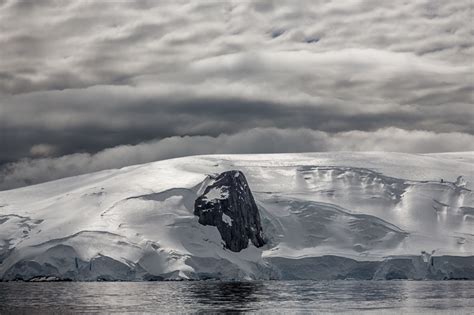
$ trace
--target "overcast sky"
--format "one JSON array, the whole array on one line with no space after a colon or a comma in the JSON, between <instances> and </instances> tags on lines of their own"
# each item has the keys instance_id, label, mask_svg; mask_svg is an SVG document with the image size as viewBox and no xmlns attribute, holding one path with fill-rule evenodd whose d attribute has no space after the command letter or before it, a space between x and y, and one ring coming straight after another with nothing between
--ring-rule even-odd
<instances>
[{"instance_id":1,"label":"overcast sky","mask_svg":"<svg viewBox=\"0 0 474 315\"><path fill-rule=\"evenodd\" d=\"M293 152L339 150L378 150L422 153L430 152L474 150L473 82L474 78L473 23L472 1L411 0L277 1L102 1L0 0L0 190L81 173L185 155L212 153Z\"/></svg>"}]
</instances>

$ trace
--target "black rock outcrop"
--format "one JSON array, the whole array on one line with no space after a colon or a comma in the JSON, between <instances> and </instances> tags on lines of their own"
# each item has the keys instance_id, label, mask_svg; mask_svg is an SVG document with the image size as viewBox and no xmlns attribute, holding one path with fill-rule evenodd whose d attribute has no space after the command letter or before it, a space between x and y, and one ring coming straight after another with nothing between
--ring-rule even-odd
<instances>
[{"instance_id":1,"label":"black rock outcrop","mask_svg":"<svg viewBox=\"0 0 474 315\"><path fill-rule=\"evenodd\" d=\"M199 217L199 223L206 225L216 226L221 235L226 247L232 251L237 252L248 247L249 240L257 247L262 247L265 243L258 209L243 172L233 170L224 172L217 176L213 182L205 188L204 193L195 200L194 210L194 214Z\"/></svg>"}]
</instances>

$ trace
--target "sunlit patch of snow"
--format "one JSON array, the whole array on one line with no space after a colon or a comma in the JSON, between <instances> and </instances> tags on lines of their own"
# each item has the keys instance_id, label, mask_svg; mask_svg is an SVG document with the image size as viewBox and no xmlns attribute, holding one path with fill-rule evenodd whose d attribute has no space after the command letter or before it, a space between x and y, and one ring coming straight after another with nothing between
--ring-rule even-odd
<instances>
[{"instance_id":1,"label":"sunlit patch of snow","mask_svg":"<svg viewBox=\"0 0 474 315\"><path fill-rule=\"evenodd\" d=\"M231 218L227 215L223 213L222 216L223 223L224 221L227 225L232 226L232 222L233 222L232 218Z\"/></svg>"},{"instance_id":2,"label":"sunlit patch of snow","mask_svg":"<svg viewBox=\"0 0 474 315\"><path fill-rule=\"evenodd\" d=\"M216 200L220 200L227 199L229 195L229 193L226 186L225 188L224 186L222 187L217 187L213 188L208 192L203 197L210 201Z\"/></svg>"}]
</instances>

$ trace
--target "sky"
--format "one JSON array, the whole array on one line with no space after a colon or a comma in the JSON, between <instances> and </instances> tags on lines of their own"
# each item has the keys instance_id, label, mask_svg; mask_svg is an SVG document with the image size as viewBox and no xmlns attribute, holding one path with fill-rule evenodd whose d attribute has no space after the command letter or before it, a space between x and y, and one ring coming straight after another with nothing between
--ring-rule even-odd
<instances>
[{"instance_id":1,"label":"sky","mask_svg":"<svg viewBox=\"0 0 474 315\"><path fill-rule=\"evenodd\" d=\"M0 0L0 190L13 188L69 176L163 159L196 154L337 151L390 151L420 153L474 150L474 41L472 0L413 0L277 1L268 0L204 1L110 1Z\"/></svg>"}]
</instances>

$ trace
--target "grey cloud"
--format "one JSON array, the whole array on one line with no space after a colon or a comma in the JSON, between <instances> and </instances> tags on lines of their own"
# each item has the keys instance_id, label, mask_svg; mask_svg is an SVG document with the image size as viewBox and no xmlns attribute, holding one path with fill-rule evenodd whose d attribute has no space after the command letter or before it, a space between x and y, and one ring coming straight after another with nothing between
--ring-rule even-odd
<instances>
[{"instance_id":1,"label":"grey cloud","mask_svg":"<svg viewBox=\"0 0 474 315\"><path fill-rule=\"evenodd\" d=\"M73 91L66 91L56 94L65 98L35 94L26 95L10 115L10 120L5 122L0 140L7 149L0 154L4 160L15 160L15 156L26 156L32 145L46 143L57 146L56 154L69 154L75 152L95 152L104 148L125 143L138 143L145 140L168 137L175 135L207 135L216 136L222 133L232 133L257 127L306 128L331 132L358 130L370 131L390 125L413 130L417 126L426 124L429 129L441 131L454 131L463 126L447 126L436 121L441 113L434 111L434 115L413 109L367 113L354 111L347 112L336 105L328 106L294 104L290 107L286 104L240 99L201 99L197 98L177 100L153 97L149 98L127 92L113 96L115 89L101 88L96 96L92 97L93 92L89 92L87 97L78 95ZM30 97L34 99L36 107L24 106ZM455 122L466 121L467 127L468 117L460 116ZM105 96L113 100L110 104L102 100ZM64 102L68 102L69 106L62 106ZM445 116L444 123L450 122ZM99 102L103 106L95 106Z\"/></svg>"},{"instance_id":2,"label":"grey cloud","mask_svg":"<svg viewBox=\"0 0 474 315\"><path fill-rule=\"evenodd\" d=\"M2 121L0 142L4 149L0 154L0 158L6 161L15 159L19 156L28 156L29 148L36 144L49 143L58 147L57 154L69 154L75 152L95 152L105 148L125 143L133 144L152 139L169 137L175 135L207 135L216 136L222 133L232 133L256 127L306 128L328 132L336 132L356 130L369 131L390 126L407 129L422 129L440 132L461 132L472 134L473 129L470 105L454 104L425 108L421 106L403 106L392 108L383 104L379 107L368 104L360 104L361 108L349 108L343 103L329 99L321 99L316 103L290 102L282 102L278 100L258 100L247 99L242 96L219 97L183 96L177 97L158 95L134 88L112 87L97 87L86 90L67 90L59 92L38 92L15 97L15 107L4 109L6 119Z\"/></svg>"},{"instance_id":3,"label":"grey cloud","mask_svg":"<svg viewBox=\"0 0 474 315\"><path fill-rule=\"evenodd\" d=\"M414 138L416 129L431 134L458 134L469 138L474 132L473 91L473 37L469 0L451 1L426 0L414 1L378 1L372 0L326 1L306 0L296 1L138 1L20 1L1 1L0 10L0 164L34 156L34 152L58 157L75 153L94 154L106 148L178 136L218 136L222 134L241 134L254 128L307 129L328 134L354 132L368 133L391 128L402 129ZM47 145L55 150L30 150L35 146ZM429 148L435 152L449 149L440 144Z\"/></svg>"},{"instance_id":4,"label":"grey cloud","mask_svg":"<svg viewBox=\"0 0 474 315\"><path fill-rule=\"evenodd\" d=\"M421 153L439 151L451 151L474 150L474 136L457 133L438 133L423 131L407 131L402 129L392 128L382 129L371 132L359 131L352 131L333 134L305 129L291 129L257 128L230 135L223 134L216 137L200 136L171 137L160 140L133 145L123 145L101 151L95 154L79 153L54 158L26 159L6 165L0 172L0 189L8 189L90 172L165 159L190 155L203 154L248 153L272 153L295 152L330 151L391 151ZM42 152L52 150L46 144L41 147L31 148Z\"/></svg>"}]
</instances>

